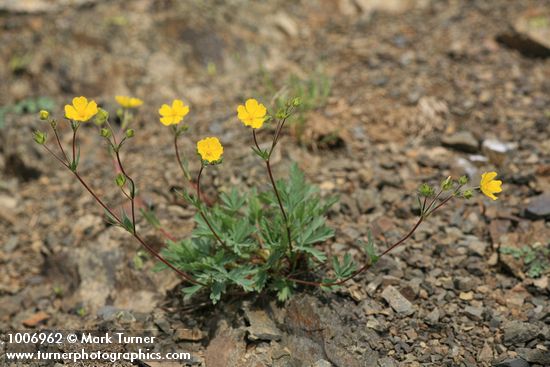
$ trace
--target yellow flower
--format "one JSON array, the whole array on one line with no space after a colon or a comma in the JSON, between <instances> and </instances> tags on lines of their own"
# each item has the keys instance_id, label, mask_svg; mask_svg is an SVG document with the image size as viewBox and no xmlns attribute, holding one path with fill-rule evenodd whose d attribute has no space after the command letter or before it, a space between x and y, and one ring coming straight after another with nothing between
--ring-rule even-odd
<instances>
[{"instance_id":1,"label":"yellow flower","mask_svg":"<svg viewBox=\"0 0 550 367\"><path fill-rule=\"evenodd\" d=\"M72 98L72 105L65 105L65 116L71 120L84 122L87 121L97 113L98 109L97 105L95 101L88 101L84 96Z\"/></svg>"},{"instance_id":2,"label":"yellow flower","mask_svg":"<svg viewBox=\"0 0 550 367\"><path fill-rule=\"evenodd\" d=\"M248 99L244 105L239 105L237 109L239 119L244 125L249 126L255 129L260 128L263 124L265 120L267 111L265 106L254 99Z\"/></svg>"},{"instance_id":3,"label":"yellow flower","mask_svg":"<svg viewBox=\"0 0 550 367\"><path fill-rule=\"evenodd\" d=\"M135 108L140 106L144 103L141 99L127 96L123 96L119 95L114 97L116 98L117 103L121 106L125 108Z\"/></svg>"},{"instance_id":4,"label":"yellow flower","mask_svg":"<svg viewBox=\"0 0 550 367\"><path fill-rule=\"evenodd\" d=\"M189 107L184 105L183 101L175 99L172 103L172 107L164 103L159 110L159 114L163 117L159 118L161 123L167 126L180 123L183 119L189 112Z\"/></svg>"},{"instance_id":5,"label":"yellow flower","mask_svg":"<svg viewBox=\"0 0 550 367\"><path fill-rule=\"evenodd\" d=\"M210 163L218 161L221 159L223 152L223 147L218 138L214 137L208 137L197 142L197 150L201 157L203 161L206 161Z\"/></svg>"},{"instance_id":6,"label":"yellow flower","mask_svg":"<svg viewBox=\"0 0 550 367\"><path fill-rule=\"evenodd\" d=\"M497 175L497 172L487 172L482 174L480 185L480 190L481 188L482 193L493 200L497 200L497 197L493 194L502 192L501 184L502 186L502 181L498 180L494 180Z\"/></svg>"}]
</instances>

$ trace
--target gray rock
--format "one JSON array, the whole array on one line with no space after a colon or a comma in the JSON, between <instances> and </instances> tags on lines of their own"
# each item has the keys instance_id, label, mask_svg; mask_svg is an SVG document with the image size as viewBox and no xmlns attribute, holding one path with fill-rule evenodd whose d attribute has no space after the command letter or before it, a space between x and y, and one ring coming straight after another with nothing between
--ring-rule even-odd
<instances>
[{"instance_id":1,"label":"gray rock","mask_svg":"<svg viewBox=\"0 0 550 367\"><path fill-rule=\"evenodd\" d=\"M398 367L398 364L393 358L389 357L386 357L379 359L378 362L379 367Z\"/></svg>"},{"instance_id":2,"label":"gray rock","mask_svg":"<svg viewBox=\"0 0 550 367\"><path fill-rule=\"evenodd\" d=\"M540 330L537 326L529 323L517 321L512 321L504 324L502 328L504 332L504 345L512 345L527 342L536 338Z\"/></svg>"},{"instance_id":3,"label":"gray rock","mask_svg":"<svg viewBox=\"0 0 550 367\"><path fill-rule=\"evenodd\" d=\"M532 198L529 203L525 209L525 216L531 219L537 220L538 219L550 219L550 193L544 193Z\"/></svg>"},{"instance_id":4,"label":"gray rock","mask_svg":"<svg viewBox=\"0 0 550 367\"><path fill-rule=\"evenodd\" d=\"M470 318L474 320L482 320L483 316L483 311L485 310L481 307L466 306L465 308L465 312L468 316Z\"/></svg>"},{"instance_id":5,"label":"gray rock","mask_svg":"<svg viewBox=\"0 0 550 367\"><path fill-rule=\"evenodd\" d=\"M530 367L529 363L523 359L521 358L515 358L513 359L507 359L499 363L494 365L494 367Z\"/></svg>"},{"instance_id":6,"label":"gray rock","mask_svg":"<svg viewBox=\"0 0 550 367\"><path fill-rule=\"evenodd\" d=\"M550 351L546 350L536 349L523 348L519 348L515 351L517 351L519 356L526 360L526 361L532 363L536 363L545 366L550 366Z\"/></svg>"},{"instance_id":7,"label":"gray rock","mask_svg":"<svg viewBox=\"0 0 550 367\"><path fill-rule=\"evenodd\" d=\"M425 318L426 323L427 323L432 326L438 323L440 316L440 312L438 308L436 308L430 312Z\"/></svg>"},{"instance_id":8,"label":"gray rock","mask_svg":"<svg viewBox=\"0 0 550 367\"><path fill-rule=\"evenodd\" d=\"M314 367L332 367L332 364L329 362L323 359L321 359L317 361L311 366Z\"/></svg>"},{"instance_id":9,"label":"gray rock","mask_svg":"<svg viewBox=\"0 0 550 367\"><path fill-rule=\"evenodd\" d=\"M102 307L97 311L98 318L99 317L105 321L111 321L117 318L117 313L121 310L111 305L107 305Z\"/></svg>"},{"instance_id":10,"label":"gray rock","mask_svg":"<svg viewBox=\"0 0 550 367\"><path fill-rule=\"evenodd\" d=\"M479 144L477 140L471 132L467 131L462 131L446 136L442 137L442 145L461 151L471 153L476 153L479 148Z\"/></svg>"},{"instance_id":11,"label":"gray rock","mask_svg":"<svg viewBox=\"0 0 550 367\"><path fill-rule=\"evenodd\" d=\"M415 312L413 304L404 297L397 289L390 285L386 287L382 293L382 296L391 307L399 314L406 316L413 314Z\"/></svg>"},{"instance_id":12,"label":"gray rock","mask_svg":"<svg viewBox=\"0 0 550 367\"><path fill-rule=\"evenodd\" d=\"M245 309L245 318L249 321L250 325L247 329L248 333L247 338L252 341L265 340L265 341L280 340L282 336L282 332L277 328L273 320L269 317L265 311L261 310L255 310Z\"/></svg>"}]
</instances>

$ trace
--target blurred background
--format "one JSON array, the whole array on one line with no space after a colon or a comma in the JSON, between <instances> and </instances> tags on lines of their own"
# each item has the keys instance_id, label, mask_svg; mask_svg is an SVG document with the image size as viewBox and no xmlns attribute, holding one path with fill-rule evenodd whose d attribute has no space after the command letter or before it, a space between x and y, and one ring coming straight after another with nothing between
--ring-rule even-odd
<instances>
[{"instance_id":1,"label":"blurred background","mask_svg":"<svg viewBox=\"0 0 550 367\"><path fill-rule=\"evenodd\" d=\"M308 366L322 359L335 366L395 366L399 365L482 366L517 358L532 366L550 365L548 343L550 314L548 275L550 267L550 5L549 1L367 0L249 1L104 0L0 0L0 329L98 327L151 328L165 338L164 347L177 344L193 352L197 362L211 366L279 365L272 356L286 347L297 366ZM445 176L467 174L477 186L480 173L494 169L505 183L498 202L477 198L436 216L415 236L414 243L380 264L378 270L330 297L308 289L287 307L290 313L316 305L314 316L333 330L330 356L320 348L318 338L299 331L302 325L290 316L279 316L287 325L276 339L251 344L242 331L259 320L242 305L229 299L222 309L181 301L180 281L174 274L149 272L154 263L124 232L105 224L102 211L69 174L32 141L32 130L46 128L36 115L43 108L62 121L64 105L80 94L94 100L117 120L115 95L131 95L145 100L132 123L137 135L122 156L139 185L141 205L155 208L165 231L180 238L192 229L194 210L172 193L185 185L174 159L170 131L157 120L160 105L178 97L190 105L190 131L181 142L195 172L194 141L205 136L219 136L225 147L225 164L209 171L204 183L209 196L233 186L248 187L264 179L263 168L250 153L250 135L236 119L236 106L253 96L274 110L289 97L301 97L304 107L290 123L274 161L277 176L286 175L290 162L295 160L324 194L338 194L342 199L331 211L329 220L338 235L324 250L334 254L359 253L351 245L371 228L381 248L406 231L415 215L415 190L422 181L437 183ZM81 129L81 172L102 197L118 210L127 205L113 184L115 169L93 122ZM411 317L401 318L392 310L390 301L379 294L387 286L396 287L415 310ZM164 245L164 236L140 219L140 230L158 250ZM70 145L70 129L62 124L63 142ZM220 354L235 362L214 364ZM268 142L269 126L259 137ZM513 332L530 329L528 337ZM226 345L215 335L225 335Z\"/></svg>"}]
</instances>

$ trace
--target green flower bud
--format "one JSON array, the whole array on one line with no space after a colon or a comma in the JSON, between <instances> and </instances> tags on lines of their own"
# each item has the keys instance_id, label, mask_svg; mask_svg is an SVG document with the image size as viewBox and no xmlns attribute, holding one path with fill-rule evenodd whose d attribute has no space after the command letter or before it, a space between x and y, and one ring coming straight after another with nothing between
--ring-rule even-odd
<instances>
[{"instance_id":1,"label":"green flower bud","mask_svg":"<svg viewBox=\"0 0 550 367\"><path fill-rule=\"evenodd\" d=\"M126 182L126 178L124 174L120 173L116 176L115 181L117 185L117 186L122 187L124 186Z\"/></svg>"},{"instance_id":2,"label":"green flower bud","mask_svg":"<svg viewBox=\"0 0 550 367\"><path fill-rule=\"evenodd\" d=\"M57 124L56 120L53 120L53 118L50 122L50 127L51 125L52 129L56 129L57 125Z\"/></svg>"},{"instance_id":3,"label":"green flower bud","mask_svg":"<svg viewBox=\"0 0 550 367\"><path fill-rule=\"evenodd\" d=\"M442 181L441 186L442 190L446 191L451 189L454 183L454 182L451 176L449 176L444 180Z\"/></svg>"},{"instance_id":4,"label":"green flower bud","mask_svg":"<svg viewBox=\"0 0 550 367\"><path fill-rule=\"evenodd\" d=\"M462 195L465 199L469 199L473 197L473 191L472 189L469 189L465 190L462 194Z\"/></svg>"},{"instance_id":5,"label":"green flower bud","mask_svg":"<svg viewBox=\"0 0 550 367\"><path fill-rule=\"evenodd\" d=\"M434 195L435 193L435 189L431 186L425 183L422 183L418 190L420 196L426 197L430 197Z\"/></svg>"},{"instance_id":6,"label":"green flower bud","mask_svg":"<svg viewBox=\"0 0 550 367\"><path fill-rule=\"evenodd\" d=\"M298 97L297 97L292 100L292 104L295 108L296 107L300 106L302 102L300 98Z\"/></svg>"},{"instance_id":7,"label":"green flower bud","mask_svg":"<svg viewBox=\"0 0 550 367\"><path fill-rule=\"evenodd\" d=\"M135 132L134 129L130 129L126 130L125 134L127 138L131 138L135 136Z\"/></svg>"},{"instance_id":8,"label":"green flower bud","mask_svg":"<svg viewBox=\"0 0 550 367\"><path fill-rule=\"evenodd\" d=\"M464 176L459 177L458 182L460 185L464 185L468 183L469 179L466 175L462 175Z\"/></svg>"},{"instance_id":9,"label":"green flower bud","mask_svg":"<svg viewBox=\"0 0 550 367\"><path fill-rule=\"evenodd\" d=\"M100 132L100 135L105 138L110 138L111 136L111 132L110 130L106 128L102 128Z\"/></svg>"},{"instance_id":10,"label":"green flower bud","mask_svg":"<svg viewBox=\"0 0 550 367\"><path fill-rule=\"evenodd\" d=\"M276 118L280 120L286 118L286 112L284 110L280 109L281 110L278 110L276 114Z\"/></svg>"},{"instance_id":11,"label":"green flower bud","mask_svg":"<svg viewBox=\"0 0 550 367\"><path fill-rule=\"evenodd\" d=\"M99 125L103 125L108 119L109 117L109 113L105 110L101 108L98 108L98 111L94 118L94 120L95 124Z\"/></svg>"},{"instance_id":12,"label":"green flower bud","mask_svg":"<svg viewBox=\"0 0 550 367\"><path fill-rule=\"evenodd\" d=\"M45 144L47 136L46 133L36 130L35 132L34 130L33 137L34 139L37 144L41 145Z\"/></svg>"},{"instance_id":13,"label":"green flower bud","mask_svg":"<svg viewBox=\"0 0 550 367\"><path fill-rule=\"evenodd\" d=\"M48 120L49 116L49 112L45 110L40 110L39 114L40 120L44 120L42 121Z\"/></svg>"}]
</instances>

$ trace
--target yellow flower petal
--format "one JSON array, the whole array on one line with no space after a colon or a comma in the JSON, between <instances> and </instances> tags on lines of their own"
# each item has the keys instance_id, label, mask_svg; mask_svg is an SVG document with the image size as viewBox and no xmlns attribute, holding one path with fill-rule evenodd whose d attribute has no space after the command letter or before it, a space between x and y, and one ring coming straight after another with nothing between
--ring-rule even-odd
<instances>
[{"instance_id":1,"label":"yellow flower petal","mask_svg":"<svg viewBox=\"0 0 550 367\"><path fill-rule=\"evenodd\" d=\"M79 97L75 97L72 102L74 107L76 111L80 112L80 111L85 109L88 103L88 101L86 97L81 96Z\"/></svg>"},{"instance_id":2,"label":"yellow flower petal","mask_svg":"<svg viewBox=\"0 0 550 367\"><path fill-rule=\"evenodd\" d=\"M65 105L65 116L69 119L74 119L76 116L77 118L77 113L75 109L72 105Z\"/></svg>"},{"instance_id":3,"label":"yellow flower petal","mask_svg":"<svg viewBox=\"0 0 550 367\"><path fill-rule=\"evenodd\" d=\"M168 126L174 123L174 119L173 116L168 116L166 117L162 117L160 118L160 122L166 126Z\"/></svg>"},{"instance_id":4,"label":"yellow flower petal","mask_svg":"<svg viewBox=\"0 0 550 367\"><path fill-rule=\"evenodd\" d=\"M249 118L249 114L246 109L245 106L241 105L240 104L237 108L237 113L238 119L243 120Z\"/></svg>"},{"instance_id":5,"label":"yellow flower petal","mask_svg":"<svg viewBox=\"0 0 550 367\"><path fill-rule=\"evenodd\" d=\"M166 104L163 104L159 110L159 114L163 116L168 116L172 114L172 110L171 107Z\"/></svg>"},{"instance_id":6,"label":"yellow flower petal","mask_svg":"<svg viewBox=\"0 0 550 367\"><path fill-rule=\"evenodd\" d=\"M90 101L86 107L84 111L84 114L87 120L94 116L98 112L98 108L96 102L94 101Z\"/></svg>"},{"instance_id":7,"label":"yellow flower petal","mask_svg":"<svg viewBox=\"0 0 550 367\"><path fill-rule=\"evenodd\" d=\"M253 115L256 110L258 106L258 101L254 99L248 99L245 103L246 110L252 115Z\"/></svg>"}]
</instances>

